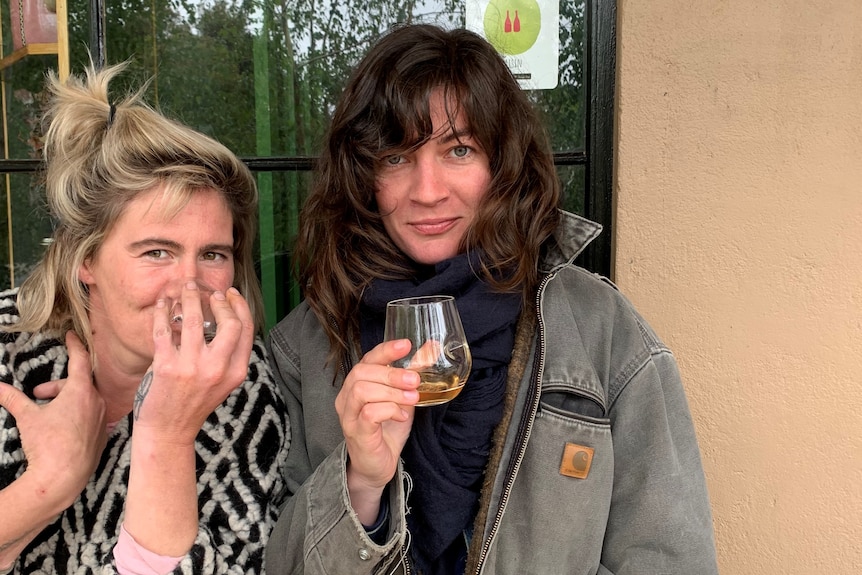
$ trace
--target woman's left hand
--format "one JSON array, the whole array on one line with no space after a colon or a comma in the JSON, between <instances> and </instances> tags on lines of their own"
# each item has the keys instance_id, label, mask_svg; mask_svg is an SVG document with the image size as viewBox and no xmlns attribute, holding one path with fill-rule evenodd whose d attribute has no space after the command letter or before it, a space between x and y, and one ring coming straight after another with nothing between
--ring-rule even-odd
<instances>
[{"instance_id":1,"label":"woman's left hand","mask_svg":"<svg viewBox=\"0 0 862 575\"><path fill-rule=\"evenodd\" d=\"M138 544L159 555L178 557L188 553L199 531L195 440L206 418L246 379L254 334L254 323L247 302L233 287L224 294L215 292L209 301L218 326L216 334L210 343L205 340L200 298L196 284L190 282L183 287L181 298L183 315L180 345L175 345L165 300L157 302L153 326L154 354L151 368L145 376L137 392L133 409L134 422L130 470L125 508L125 528Z\"/></svg>"},{"instance_id":2,"label":"woman's left hand","mask_svg":"<svg viewBox=\"0 0 862 575\"><path fill-rule=\"evenodd\" d=\"M203 335L203 316L197 287L192 281L183 286L182 297L183 317L180 346L174 345L168 311L164 301L160 300L156 305L153 334L155 347L152 366L142 381L135 398L134 411L135 427L146 429L148 435L175 444L192 444L205 420L246 378L254 335L254 324L248 304L235 288L230 288L226 294L215 292L210 303L217 325L217 334L208 344Z\"/></svg>"}]
</instances>

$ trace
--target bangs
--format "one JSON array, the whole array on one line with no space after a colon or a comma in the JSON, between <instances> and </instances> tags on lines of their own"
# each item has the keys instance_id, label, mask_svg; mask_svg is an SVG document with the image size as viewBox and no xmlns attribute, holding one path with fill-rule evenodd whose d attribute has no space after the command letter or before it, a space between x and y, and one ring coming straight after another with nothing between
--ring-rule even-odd
<instances>
[{"instance_id":1,"label":"bangs","mask_svg":"<svg viewBox=\"0 0 862 575\"><path fill-rule=\"evenodd\" d=\"M393 92L389 97L388 105L383 111L385 119L381 124L381 132L379 142L379 154L383 155L413 151L435 137L451 131L456 134L472 131L471 119L462 100L463 89L451 84L451 78L445 84L433 78L421 85L414 85L395 86ZM431 115L431 101L438 94L442 96L447 122L435 132ZM458 131L457 122L460 113L465 124Z\"/></svg>"}]
</instances>

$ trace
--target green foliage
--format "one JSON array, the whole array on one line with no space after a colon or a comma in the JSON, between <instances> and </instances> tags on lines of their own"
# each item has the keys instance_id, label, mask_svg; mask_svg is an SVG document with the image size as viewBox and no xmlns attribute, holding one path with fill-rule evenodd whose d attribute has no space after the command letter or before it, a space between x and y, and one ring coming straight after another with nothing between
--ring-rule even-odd
<instances>
[{"instance_id":1,"label":"green foliage","mask_svg":"<svg viewBox=\"0 0 862 575\"><path fill-rule=\"evenodd\" d=\"M130 60L129 71L114 83L117 95L148 82L147 99L166 113L218 139L241 156L316 156L330 115L349 72L369 46L395 24L409 22L433 22L449 27L464 26L464 3L457 0L371 0L363 4L336 0L111 0L105 3L106 63ZM530 92L530 97L543 113L555 151L583 149L585 120L584 61L584 2L560 2L560 85L554 90ZM55 64L55 58L28 58L7 70L6 80L19 86L21 98L8 98L7 108L10 118L10 157L38 157L38 124L44 69ZM308 174L286 172L272 174L273 237L262 250L265 257L280 257L279 277L287 278L287 257L295 230L296 214L309 184ZM16 180L14 202L25 214L14 213L16 250L33 262L41 252L41 240L50 230L39 199L41 191L31 177L26 185ZM68 14L72 72L79 71L88 63L92 17L87 0L70 0ZM579 211L583 208L584 168L563 166L559 171L566 194L565 207ZM254 42L265 45L265 56L255 59ZM19 218L43 225L17 225ZM268 126L269 134L258 134L259 126ZM6 250L6 237L0 237L0 250Z\"/></svg>"}]
</instances>

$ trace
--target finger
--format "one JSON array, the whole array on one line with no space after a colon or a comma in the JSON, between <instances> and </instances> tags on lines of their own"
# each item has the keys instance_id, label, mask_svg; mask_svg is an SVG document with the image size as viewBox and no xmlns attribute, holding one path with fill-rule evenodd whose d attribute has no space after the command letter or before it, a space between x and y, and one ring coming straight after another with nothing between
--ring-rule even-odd
<instances>
[{"instance_id":1,"label":"finger","mask_svg":"<svg viewBox=\"0 0 862 575\"><path fill-rule=\"evenodd\" d=\"M401 389L373 382L362 381L357 383L345 396L342 404L344 418L349 419L356 419L369 405L386 404L399 407L415 405L419 399L419 392L415 389Z\"/></svg>"},{"instance_id":2,"label":"finger","mask_svg":"<svg viewBox=\"0 0 862 575\"><path fill-rule=\"evenodd\" d=\"M366 405L358 415L357 420L359 428L367 432L388 421L404 422L408 420L411 412L407 409L414 410L413 406L403 406L399 404L390 402L384 403L370 403Z\"/></svg>"},{"instance_id":3,"label":"finger","mask_svg":"<svg viewBox=\"0 0 862 575\"><path fill-rule=\"evenodd\" d=\"M248 328L252 332L254 328L254 321L248 302L235 286L228 289L226 296L231 308L232 308L242 323L244 328Z\"/></svg>"},{"instance_id":4,"label":"finger","mask_svg":"<svg viewBox=\"0 0 862 575\"><path fill-rule=\"evenodd\" d=\"M419 371L429 368L438 362L443 353L443 348L441 342L429 339L419 348L409 361L409 368Z\"/></svg>"},{"instance_id":5,"label":"finger","mask_svg":"<svg viewBox=\"0 0 862 575\"><path fill-rule=\"evenodd\" d=\"M89 353L75 332L67 331L65 340L69 358L68 365L68 380L73 381L84 381L92 385L92 371ZM59 387L58 394L62 386Z\"/></svg>"},{"instance_id":6,"label":"finger","mask_svg":"<svg viewBox=\"0 0 862 575\"><path fill-rule=\"evenodd\" d=\"M158 356L166 354L174 349L174 336L170 321L169 312L167 305L167 301L163 298L159 298L154 307L153 328L154 356Z\"/></svg>"},{"instance_id":7,"label":"finger","mask_svg":"<svg viewBox=\"0 0 862 575\"><path fill-rule=\"evenodd\" d=\"M412 347L410 340L406 339L399 339L397 340L385 341L373 348L363 356L360 363L366 363L382 365L388 365L394 361L402 358L408 354Z\"/></svg>"},{"instance_id":8,"label":"finger","mask_svg":"<svg viewBox=\"0 0 862 575\"><path fill-rule=\"evenodd\" d=\"M183 285L181 296L182 309L183 313L181 337L181 349L188 350L193 346L199 347L204 340L203 331L204 320L201 301L201 294L196 281L190 280Z\"/></svg>"},{"instance_id":9,"label":"finger","mask_svg":"<svg viewBox=\"0 0 862 575\"><path fill-rule=\"evenodd\" d=\"M58 396L67 380L57 380L43 383L34 387L33 394L37 399L52 399Z\"/></svg>"},{"instance_id":10,"label":"finger","mask_svg":"<svg viewBox=\"0 0 862 575\"><path fill-rule=\"evenodd\" d=\"M419 377L417 373L408 370L383 366L362 365L358 364L350 373L344 386L337 396L336 409L344 421L353 421L361 417L362 412L371 404L390 404L390 408L416 405L420 396L417 390L419 383Z\"/></svg>"},{"instance_id":11,"label":"finger","mask_svg":"<svg viewBox=\"0 0 862 575\"><path fill-rule=\"evenodd\" d=\"M230 287L225 294L217 291L213 293L211 300L211 304L219 329L224 324L226 330L230 325L230 329L244 332L241 337L245 337L247 331L251 338L249 341L253 341L254 322L248 302L235 287Z\"/></svg>"},{"instance_id":12,"label":"finger","mask_svg":"<svg viewBox=\"0 0 862 575\"><path fill-rule=\"evenodd\" d=\"M11 385L4 383L0 383L0 406L5 407L14 418L18 419L31 407L36 406L24 393Z\"/></svg>"},{"instance_id":13,"label":"finger","mask_svg":"<svg viewBox=\"0 0 862 575\"><path fill-rule=\"evenodd\" d=\"M345 385L349 390L351 386L361 385L365 383L378 384L386 388L393 388L399 390L416 390L421 382L419 374L415 371L403 368L398 368L387 365L357 363L349 374Z\"/></svg>"},{"instance_id":14,"label":"finger","mask_svg":"<svg viewBox=\"0 0 862 575\"><path fill-rule=\"evenodd\" d=\"M216 339L212 341L218 346L228 346L226 353L230 355L231 366L236 366L237 372L241 370L243 377L247 371L248 364L255 335L255 327L253 317L247 301L236 288L232 287L225 293L215 292L211 299L211 305L217 324L217 332Z\"/></svg>"}]
</instances>

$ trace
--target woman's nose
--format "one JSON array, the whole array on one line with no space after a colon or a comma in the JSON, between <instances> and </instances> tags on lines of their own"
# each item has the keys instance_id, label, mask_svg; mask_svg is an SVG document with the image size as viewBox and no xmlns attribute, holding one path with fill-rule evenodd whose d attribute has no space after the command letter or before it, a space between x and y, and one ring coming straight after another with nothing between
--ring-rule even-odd
<instances>
[{"instance_id":1,"label":"woman's nose","mask_svg":"<svg viewBox=\"0 0 862 575\"><path fill-rule=\"evenodd\" d=\"M179 266L179 273L184 280L197 280L201 275L201 270L198 268L200 263L197 257L183 257Z\"/></svg>"},{"instance_id":2,"label":"woman's nose","mask_svg":"<svg viewBox=\"0 0 862 575\"><path fill-rule=\"evenodd\" d=\"M200 258L189 254L184 254L177 257L170 269L168 274L165 278L165 289L168 297L177 298L181 295L184 286L191 281L194 281L200 289L205 285L207 276L211 275L207 270Z\"/></svg>"},{"instance_id":3,"label":"woman's nose","mask_svg":"<svg viewBox=\"0 0 862 575\"><path fill-rule=\"evenodd\" d=\"M413 190L411 195L413 200L419 203L429 205L435 204L448 197L448 189L442 168L433 158L417 158L415 165Z\"/></svg>"}]
</instances>

